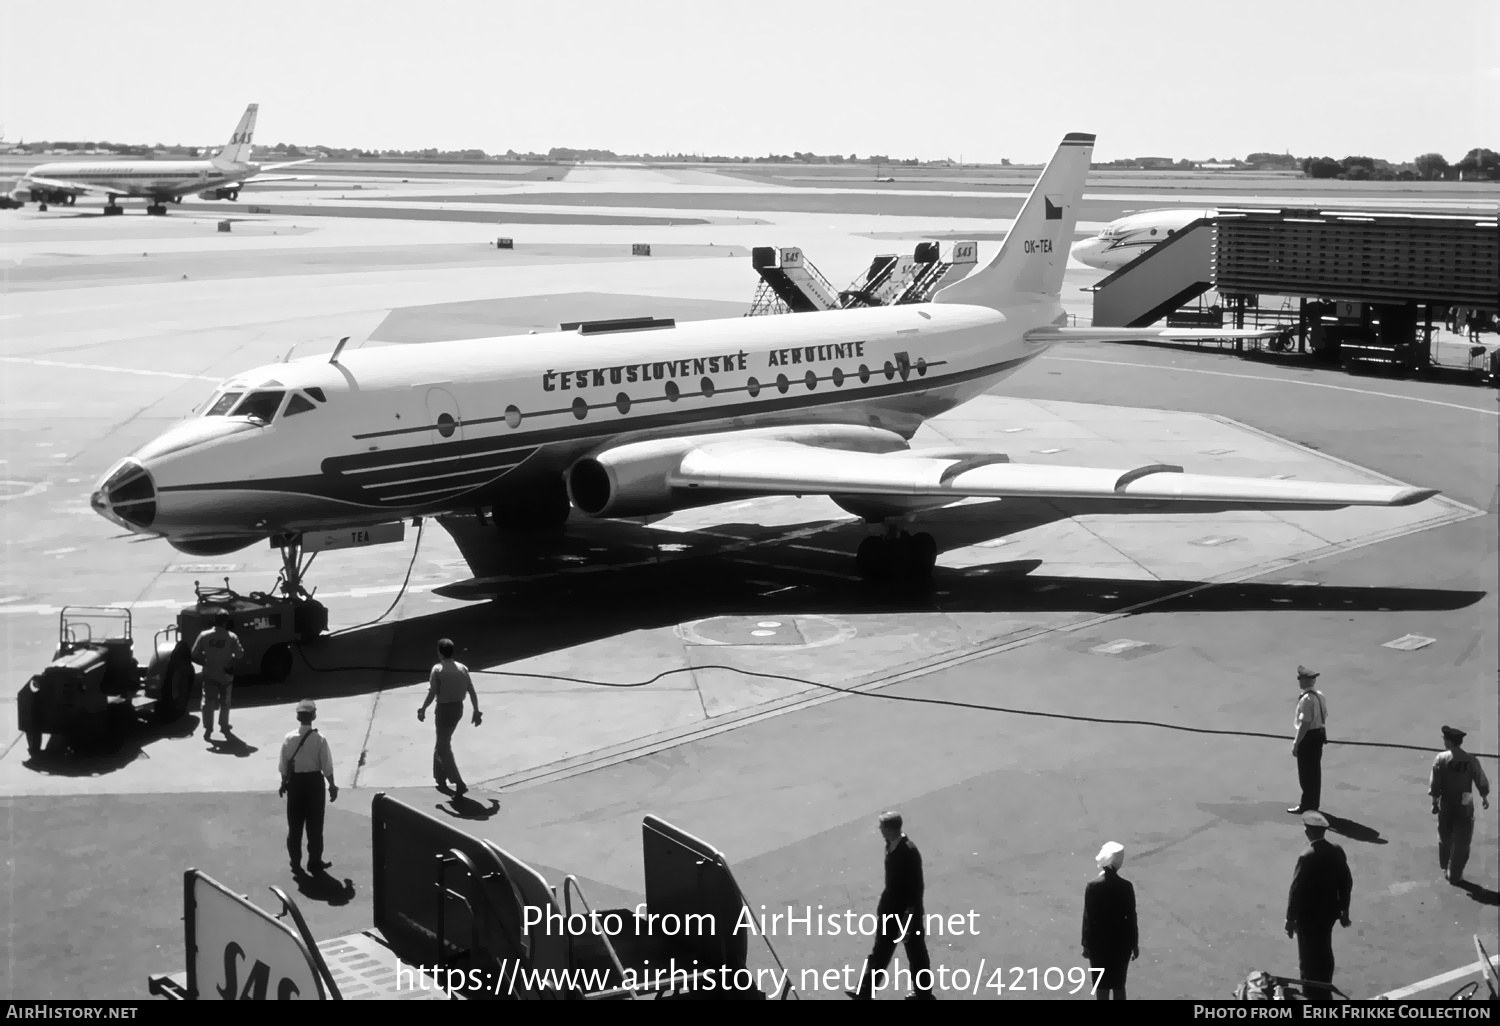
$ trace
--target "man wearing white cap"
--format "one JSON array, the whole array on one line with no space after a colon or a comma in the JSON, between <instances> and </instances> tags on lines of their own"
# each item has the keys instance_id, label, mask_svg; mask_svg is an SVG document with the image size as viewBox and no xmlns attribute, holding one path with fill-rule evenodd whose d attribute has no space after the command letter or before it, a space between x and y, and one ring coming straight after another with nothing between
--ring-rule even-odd
<instances>
[{"instance_id":1,"label":"man wearing white cap","mask_svg":"<svg viewBox=\"0 0 1500 1026\"><path fill-rule=\"evenodd\" d=\"M1133 885L1118 875L1124 856L1124 847L1116 842L1106 842L1094 860L1101 870L1100 876L1086 885L1082 926L1083 957L1090 959L1091 967L1104 970L1096 989L1097 1000L1124 1000L1126 978L1129 961L1139 958L1138 929Z\"/></svg>"},{"instance_id":2,"label":"man wearing white cap","mask_svg":"<svg viewBox=\"0 0 1500 1026\"><path fill-rule=\"evenodd\" d=\"M281 778L280 795L287 798L288 837L287 846L292 872L297 876L302 874L301 859L302 837L305 829L307 842L308 868L314 872L327 868L330 864L322 860L325 805L324 777L328 784L328 800L336 801L339 790L335 782L333 762L328 742L312 725L316 717L316 706L312 700L303 700L295 707L299 728L286 734L281 748L279 764Z\"/></svg>"},{"instance_id":3,"label":"man wearing white cap","mask_svg":"<svg viewBox=\"0 0 1500 1026\"><path fill-rule=\"evenodd\" d=\"M1432 803L1432 813L1438 816L1438 852L1440 867L1449 883L1462 884L1464 870L1469 857L1474 826L1473 789L1477 787L1485 809L1489 808L1489 783L1478 760L1463 750L1462 744L1467 732L1445 725L1440 728L1446 750L1437 755L1430 773L1429 792Z\"/></svg>"},{"instance_id":4,"label":"man wearing white cap","mask_svg":"<svg viewBox=\"0 0 1500 1026\"><path fill-rule=\"evenodd\" d=\"M1315 688L1318 672L1299 665L1297 669L1298 684L1301 690L1296 707L1296 735L1291 752L1296 759L1301 795L1299 805L1288 809L1288 813L1297 814L1319 809L1321 793L1321 756L1327 739L1326 732L1327 710L1326 698Z\"/></svg>"},{"instance_id":5,"label":"man wearing white cap","mask_svg":"<svg viewBox=\"0 0 1500 1026\"><path fill-rule=\"evenodd\" d=\"M1352 878L1344 851L1324 837L1329 821L1317 811L1308 811L1302 817L1310 846L1299 856L1289 892L1285 929L1288 937L1297 937L1300 977L1306 982L1331 984L1335 965L1332 947L1332 929L1336 921L1346 928L1350 926L1349 910L1352 896ZM1307 997L1311 1000L1331 1000L1331 993L1322 987L1309 987Z\"/></svg>"}]
</instances>

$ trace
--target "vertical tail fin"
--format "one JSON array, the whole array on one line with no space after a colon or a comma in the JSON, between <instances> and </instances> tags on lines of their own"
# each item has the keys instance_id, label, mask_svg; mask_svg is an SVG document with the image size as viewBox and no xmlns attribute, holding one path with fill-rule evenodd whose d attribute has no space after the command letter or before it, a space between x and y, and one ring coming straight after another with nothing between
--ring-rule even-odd
<instances>
[{"instance_id":1,"label":"vertical tail fin","mask_svg":"<svg viewBox=\"0 0 1500 1026\"><path fill-rule=\"evenodd\" d=\"M258 104L250 104L245 111L228 143L213 159L214 164L222 166L248 163L252 149L252 142L258 111Z\"/></svg>"},{"instance_id":2,"label":"vertical tail fin","mask_svg":"<svg viewBox=\"0 0 1500 1026\"><path fill-rule=\"evenodd\" d=\"M1036 183L996 256L981 270L937 292L932 301L993 306L1018 295L1059 296L1096 136L1090 134L1068 133Z\"/></svg>"}]
</instances>

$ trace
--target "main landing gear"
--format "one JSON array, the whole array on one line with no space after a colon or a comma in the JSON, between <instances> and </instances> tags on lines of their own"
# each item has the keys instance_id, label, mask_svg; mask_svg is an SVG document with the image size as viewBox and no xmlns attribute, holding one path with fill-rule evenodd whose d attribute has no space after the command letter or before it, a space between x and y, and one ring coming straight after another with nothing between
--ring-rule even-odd
<instances>
[{"instance_id":1,"label":"main landing gear","mask_svg":"<svg viewBox=\"0 0 1500 1026\"><path fill-rule=\"evenodd\" d=\"M147 215L165 215L166 211L165 203L156 202L149 204L146 208Z\"/></svg>"},{"instance_id":2,"label":"main landing gear","mask_svg":"<svg viewBox=\"0 0 1500 1026\"><path fill-rule=\"evenodd\" d=\"M123 214L123 209L118 206L113 195L108 197L106 204L103 209L103 216L115 216Z\"/></svg>"},{"instance_id":3,"label":"main landing gear","mask_svg":"<svg viewBox=\"0 0 1500 1026\"><path fill-rule=\"evenodd\" d=\"M892 526L887 528L885 535L872 535L863 540L857 551L856 562L860 577L867 581L914 582L929 579L935 566L938 552L935 539L925 532L913 535Z\"/></svg>"}]
</instances>

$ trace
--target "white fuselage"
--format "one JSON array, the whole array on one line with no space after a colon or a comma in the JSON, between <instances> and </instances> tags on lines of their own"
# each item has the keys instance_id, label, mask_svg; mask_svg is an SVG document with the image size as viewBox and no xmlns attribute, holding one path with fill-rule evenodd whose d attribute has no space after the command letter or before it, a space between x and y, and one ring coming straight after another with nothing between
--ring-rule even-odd
<instances>
[{"instance_id":1,"label":"white fuselage","mask_svg":"<svg viewBox=\"0 0 1500 1026\"><path fill-rule=\"evenodd\" d=\"M1113 271L1125 266L1166 240L1195 220L1215 217L1216 211L1201 209L1168 209L1135 213L1109 223L1095 236L1078 241L1070 249L1071 256L1086 266Z\"/></svg>"},{"instance_id":2,"label":"white fuselage","mask_svg":"<svg viewBox=\"0 0 1500 1026\"><path fill-rule=\"evenodd\" d=\"M1047 348L1022 337L1027 330L1060 322L1063 308L1053 297L1021 297L1001 310L971 305L931 304L694 322L674 327L595 335L561 332L366 349L261 367L233 378L191 416L111 469L93 496L96 511L139 533L162 535L186 551L229 551L278 533L377 523L487 505L557 480L577 459L626 442L784 425L854 425L887 429L909 439L923 421L982 393ZM258 394L260 418L237 405Z\"/></svg>"},{"instance_id":3,"label":"white fuselage","mask_svg":"<svg viewBox=\"0 0 1500 1026\"><path fill-rule=\"evenodd\" d=\"M70 162L46 164L31 169L16 185L25 190L32 179L58 180L122 191L130 196L164 199L240 182L259 171L255 165L221 164L202 159L202 161L88 162ZM38 186L39 191L47 191L48 186Z\"/></svg>"}]
</instances>

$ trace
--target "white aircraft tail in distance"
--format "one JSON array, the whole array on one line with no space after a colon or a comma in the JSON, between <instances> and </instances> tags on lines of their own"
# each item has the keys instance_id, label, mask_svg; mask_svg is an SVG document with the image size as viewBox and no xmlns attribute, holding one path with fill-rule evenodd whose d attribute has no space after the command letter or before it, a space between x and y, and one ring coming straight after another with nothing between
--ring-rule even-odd
<instances>
[{"instance_id":1,"label":"white aircraft tail in distance","mask_svg":"<svg viewBox=\"0 0 1500 1026\"><path fill-rule=\"evenodd\" d=\"M1160 463L1109 468L1013 463L1006 454L962 449L912 450L909 442L923 422L987 392L1058 342L1142 337L1153 329L1067 328L1060 293L1094 136L1070 133L1036 183L1006 240L987 265L919 304L690 322L597 322L542 336L472 339L344 352L253 368L224 383L189 417L108 470L92 495L93 508L113 522L197 556L217 555L271 540L293 567L301 533L358 527L482 508L493 510L498 524L561 524L574 511L593 519L649 516L751 496L824 494L872 527L856 556L861 575L874 578L926 576L938 553L931 535L903 531L914 515L973 496L1088 501L1094 511L1163 512L1409 505L1436 495L1432 489L1200 475ZM1206 329L1197 337L1245 337L1259 332Z\"/></svg>"},{"instance_id":2,"label":"white aircraft tail in distance","mask_svg":"<svg viewBox=\"0 0 1500 1026\"><path fill-rule=\"evenodd\" d=\"M211 200L237 200L240 188L251 179L261 183L294 180L299 176L265 176L266 171L312 162L316 157L261 166L251 162L251 157L258 104L249 104L226 145L210 160L176 161L76 161L45 164L31 169L19 180L11 194L16 200L32 199L44 211L50 203L73 205L79 195L94 193L106 196L105 214L120 214L119 198L146 198L148 214L165 214L166 202L180 202L183 196L194 193Z\"/></svg>"}]
</instances>

